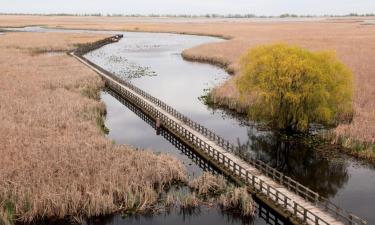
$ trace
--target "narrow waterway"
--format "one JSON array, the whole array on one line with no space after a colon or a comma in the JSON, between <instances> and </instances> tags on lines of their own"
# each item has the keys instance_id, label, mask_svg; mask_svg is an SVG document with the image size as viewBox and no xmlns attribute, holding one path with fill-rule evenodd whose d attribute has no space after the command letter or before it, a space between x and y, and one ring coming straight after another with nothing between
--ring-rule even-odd
<instances>
[{"instance_id":1,"label":"narrow waterway","mask_svg":"<svg viewBox=\"0 0 375 225\"><path fill-rule=\"evenodd\" d=\"M316 143L309 139L292 138L269 131L260 130L257 126L244 122L243 118L238 117L219 109L211 109L204 104L200 97L205 94L205 91L226 80L229 76L226 72L211 65L184 61L180 53L185 49L205 43L223 41L216 38L186 35L145 33L124 33L124 37L120 42L109 45L90 53L86 57L91 61L125 79L167 103L189 117L219 134L242 148L253 157L257 157L326 197L343 208L351 211L368 220L370 224L375 224L375 215L371 212L375 211L375 171L373 166L360 163L350 157L334 154L323 154L327 149L317 150ZM148 148L158 151L174 154L175 148L164 138L156 135L154 130L126 107L113 98L110 94L104 92L101 97L106 104L108 111L106 125L110 131L108 136L118 143L129 144L142 148ZM194 173L199 173L195 165L185 159L186 155L178 155Z\"/></svg>"},{"instance_id":2,"label":"narrow waterway","mask_svg":"<svg viewBox=\"0 0 375 225\"><path fill-rule=\"evenodd\" d=\"M325 154L328 150L309 139L293 138L270 131L265 131L252 124L244 122L243 118L232 115L223 110L208 108L200 98L209 89L222 82L230 76L224 71L210 65L184 61L181 56L181 52L185 49L202 44L223 41L217 38L187 35L148 33L132 33L124 32L124 37L120 42L105 46L86 55L89 60L127 80L167 103L189 117L214 131L238 146L251 156L257 157L326 197L341 207L348 210L365 219L371 224L375 224L375 166L359 162L352 158L338 154ZM109 91L105 91L101 93L102 101L107 105L107 116L105 124L109 131L108 138L120 144L130 144L137 148L145 149L172 154L181 159L188 169L190 176L196 176L204 170L212 170L208 164L197 157L185 146L167 132L163 131L157 136L153 122L133 106ZM124 218L117 216L106 219L93 220L89 223L98 224L200 224L204 221L208 223L225 224L239 224L248 223L241 220L232 215L225 214L214 209L204 209L191 215L175 211L150 217L140 215ZM92 32L73 30L49 30L34 27L17 30L35 32ZM266 224L271 222L258 215L250 224ZM103 31L103 33L120 33L116 32Z\"/></svg>"}]
</instances>

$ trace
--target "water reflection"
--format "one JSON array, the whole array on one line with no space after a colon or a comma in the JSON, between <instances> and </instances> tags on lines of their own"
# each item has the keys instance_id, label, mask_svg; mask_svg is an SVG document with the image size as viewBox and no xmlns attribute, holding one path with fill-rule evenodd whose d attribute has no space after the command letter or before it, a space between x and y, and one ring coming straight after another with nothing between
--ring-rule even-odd
<instances>
[{"instance_id":1,"label":"water reflection","mask_svg":"<svg viewBox=\"0 0 375 225\"><path fill-rule=\"evenodd\" d=\"M219 83L228 76L224 71L208 65L193 63L184 61L180 55L182 50L211 40L200 37L159 34L136 33L132 34L127 33L122 41L102 48L86 56L90 60L121 77L128 79L137 86L156 97L166 102L174 108L233 143L237 142L246 149L249 155L256 156L324 196L328 197L335 203L369 220L370 223L375 223L375 214L368 212L375 205L375 170L362 166L353 166L353 160L323 157L317 150L316 146L307 144L300 138L292 139L287 139L275 133L262 130L255 126L250 126L235 116L228 115L225 110L215 109L210 109L199 100L205 89L210 88ZM155 129L146 128L124 109L119 108L108 114L106 125L110 130L109 137L119 143L130 144L142 148L148 148L173 154L173 143L155 135ZM123 71L128 61L156 72L157 76L124 77ZM178 157L188 165L193 162L183 157ZM105 98L108 109L112 108L107 103L113 100ZM358 195L358 184L360 184L362 194ZM194 166L190 166L193 171L200 173ZM119 56L114 63L113 55Z\"/></svg>"},{"instance_id":2,"label":"water reflection","mask_svg":"<svg viewBox=\"0 0 375 225\"><path fill-rule=\"evenodd\" d=\"M159 98L199 123L211 129L233 143L239 140L239 144L244 146L248 153L254 156L258 156L265 161L323 195L331 197L330 200L368 220L369 224L375 224L374 206L375 202L375 168L360 164L352 159L348 159L344 162L336 159L332 160L324 157L311 147L303 145L297 141L286 141L281 137L258 129L258 127L249 126L235 116L229 115L223 110L213 110L202 104L199 98L204 93L204 89L210 88L227 79L228 75L224 71L208 65L193 63L184 61L181 56L182 50L204 43L222 41L214 38L171 34L137 33L130 33L124 32L125 37L122 41L104 47L92 53L88 57L102 67L119 75L124 75L124 67L130 62L131 68L137 76L131 77L125 77L141 88ZM155 136L155 130L148 125L147 126L130 110L121 104L113 100L113 97L103 94L102 99L106 104L108 112L106 126L110 129L109 138L121 144L129 144L141 148L151 148L156 151L171 153L176 152L172 143L160 136ZM84 32L95 33L117 34L119 31L94 31L47 29L36 27L9 29L14 30L38 32L71 32L80 33ZM182 152L178 157L189 169L199 173L203 170L198 166L188 166L195 163ZM147 74L145 76L138 76L138 72Z\"/></svg>"},{"instance_id":3,"label":"water reflection","mask_svg":"<svg viewBox=\"0 0 375 225\"><path fill-rule=\"evenodd\" d=\"M124 218L120 216L116 216L92 219L86 222L91 225L102 224L110 225L125 224L186 224L190 225L201 224L211 224L213 223L219 225L229 224L233 225L242 224L246 225L249 224L287 224L283 219L276 215L269 207L258 202L256 202L257 210L257 215L251 220L241 217L239 214L221 211L217 208L207 208L203 207L195 210L172 210L158 214L134 215ZM186 145L171 133L164 129L160 129L160 135L165 140L172 144L176 148L167 153L180 157L182 154L188 158L183 160L186 164L189 164L188 171L190 176L200 175L202 171L209 171L218 174L218 170L194 152L190 147ZM114 98L117 102L112 102L108 101L108 95L106 98L107 110L111 113L114 104L118 103L125 107L137 116L138 120L131 120L141 127L141 123L146 123L149 128L156 134L156 130L155 121L141 111L138 107L127 101L117 94L117 93L107 89L105 93ZM177 148L180 151L178 154Z\"/></svg>"},{"instance_id":4,"label":"water reflection","mask_svg":"<svg viewBox=\"0 0 375 225\"><path fill-rule=\"evenodd\" d=\"M200 207L193 210L185 210L173 209L157 213L143 214L135 214L124 216L118 215L106 217L99 217L90 219L85 222L86 225L118 225L123 224L146 225L172 224L197 225L207 224L224 225L251 225L255 224L264 225L290 225L287 221L280 219L276 216L264 205L257 205L257 215L252 219L247 219L242 217L235 213L223 211L216 207Z\"/></svg>"},{"instance_id":5,"label":"water reflection","mask_svg":"<svg viewBox=\"0 0 375 225\"><path fill-rule=\"evenodd\" d=\"M201 157L195 153L193 149L186 145L177 137L164 128L160 128L158 135L161 135L166 140L170 143L178 150L183 154L189 158L193 164L197 166L204 171L208 171L218 175L217 169L212 166L209 162ZM156 124L154 120L146 114L133 104L127 101L115 92L109 89L106 89L106 93L107 93L113 97L118 101L125 106L145 122L153 129L155 130L155 134L157 134L156 129ZM196 167L194 166L188 168L189 175L194 177L202 173L196 169L191 169Z\"/></svg>"},{"instance_id":6,"label":"water reflection","mask_svg":"<svg viewBox=\"0 0 375 225\"><path fill-rule=\"evenodd\" d=\"M340 189L349 181L349 175L347 170L348 164L344 160L334 159L333 160L322 156L316 149L317 148L316 144L310 144L310 138L293 137L288 135L276 132L264 132L263 135L256 135L252 132L249 132L247 142L239 143L242 154L248 157L255 157L267 163L278 170L300 182L325 197L334 197L338 191ZM251 154L246 155L246 151ZM300 140L305 138L305 141Z\"/></svg>"}]
</instances>

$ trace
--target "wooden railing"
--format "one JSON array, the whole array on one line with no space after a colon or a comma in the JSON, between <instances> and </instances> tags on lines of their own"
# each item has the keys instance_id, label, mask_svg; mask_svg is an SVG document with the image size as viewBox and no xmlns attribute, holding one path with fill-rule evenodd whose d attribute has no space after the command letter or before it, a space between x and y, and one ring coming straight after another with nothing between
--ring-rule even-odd
<instances>
[{"instance_id":1,"label":"wooden railing","mask_svg":"<svg viewBox=\"0 0 375 225\"><path fill-rule=\"evenodd\" d=\"M116 91L129 98L136 104L149 112L150 115L155 118L159 118L164 126L177 133L198 148L204 151L209 156L239 177L243 179L245 182L264 194L278 204L286 208L292 209L295 215L302 219L305 222L312 222L315 224L328 224L313 213L306 209L302 206L274 188L267 184L256 176L247 171L227 157L193 134L182 126L147 103L137 96L128 91L117 84L110 81L106 84ZM322 198L316 193L305 187L294 180L284 175L268 165L258 160L254 160L249 163L265 174L294 192L305 198L305 199L318 205L324 205L332 213L342 219L347 220L347 224L366 224L366 222L355 216L350 214L342 214L343 210L327 201L321 202ZM152 98L148 99L149 95L143 91L138 93L139 89L128 83L128 87L135 91L140 95L148 100L152 99L152 103L156 104L164 110L166 109L168 113L172 112L176 115L181 115L172 108L165 105L159 100L155 100L151 95ZM186 117L182 116L177 118L183 121ZM216 137L213 135L204 135L207 137ZM208 129L202 129L202 128L196 131L204 131ZM221 145L222 147L227 145Z\"/></svg>"},{"instance_id":2,"label":"wooden railing","mask_svg":"<svg viewBox=\"0 0 375 225\"><path fill-rule=\"evenodd\" d=\"M292 214L306 223L320 225L328 225L328 223L315 214L265 182L256 175L245 169L203 140L184 128L180 123L182 122L195 130L227 151L235 154L238 150L230 143L218 135L201 125L193 121L165 103L130 83L125 81L82 57L78 58L93 67L100 72L101 72L107 86L144 110L154 119L159 118L163 125L168 129L177 134L191 144L200 149L208 156L220 164L227 170L244 181L258 192L264 195L280 206L292 213ZM249 159L248 163L255 167L264 174L306 200L314 204L321 209L328 212L337 219L348 225L366 225L366 221L340 208L318 194L289 177L284 175L260 160L254 159ZM155 104L165 112L159 110L148 102ZM178 122L168 117L171 115L181 122ZM165 116L164 112L170 114Z\"/></svg>"}]
</instances>

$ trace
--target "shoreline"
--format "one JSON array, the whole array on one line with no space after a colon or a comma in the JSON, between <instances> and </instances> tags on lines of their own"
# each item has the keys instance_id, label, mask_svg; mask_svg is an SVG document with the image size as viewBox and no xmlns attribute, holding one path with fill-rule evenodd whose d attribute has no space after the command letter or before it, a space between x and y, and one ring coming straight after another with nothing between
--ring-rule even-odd
<instances>
[{"instance_id":1,"label":"shoreline","mask_svg":"<svg viewBox=\"0 0 375 225\"><path fill-rule=\"evenodd\" d=\"M322 137L325 141L329 141L334 144L338 144L343 147L344 151L337 151L349 155L359 159L371 162L375 162L375 143L369 143L351 138L353 137L342 135L331 135L333 134ZM184 60L209 64L224 69L231 77L223 84L214 88L214 90L220 89L223 85L227 85L228 81L232 79L240 72L235 69L232 62L223 58L207 55L201 55L195 52L191 53L189 51L200 46L194 46L193 48L185 49L181 54ZM185 32L163 31L159 30L135 29L92 29L89 28L90 31L108 31L131 32L161 33L166 33L186 35L192 35L214 37L220 38L227 41L234 39L234 36L229 36L217 34L204 33L184 31ZM229 110L237 113L239 112L242 114L246 107L241 105L237 98L232 96L218 95L213 91L212 95L215 100L216 107ZM83 30L80 28L74 28L67 26L64 27L47 25L29 25L32 26L40 26L44 28L67 30L67 29L74 30ZM28 26L14 26L17 28L29 27ZM331 131L334 132L336 128L332 128Z\"/></svg>"},{"instance_id":2,"label":"shoreline","mask_svg":"<svg viewBox=\"0 0 375 225\"><path fill-rule=\"evenodd\" d=\"M226 59L221 58L206 56L202 56L198 54L190 53L188 51L199 46L195 46L191 48L183 50L181 55L183 59L187 61L194 62L203 63L218 67L226 71L231 77L223 84L216 87L209 93L212 97L213 107L224 110L228 110L233 113L240 115L240 116L245 115L246 106L243 107L238 99L226 96L215 96L215 89L219 88L230 80L234 78L239 72L231 66L231 62L224 60ZM342 150L336 152L346 154L355 158L359 160L363 160L366 162L375 163L375 143L370 143L363 142L353 139L350 137L344 137L337 135L321 135L322 140L330 142L334 145L340 145ZM212 37L222 38L222 39L227 41L232 39L235 37L227 37L218 35L201 33L179 32L168 32L152 31L154 32L139 30L119 30L117 31L130 32L161 33L166 33L186 35L192 35ZM329 132L334 133L336 127L328 129ZM348 142L355 143L352 145L347 145ZM71 29L69 28L60 28L63 29Z\"/></svg>"},{"instance_id":3,"label":"shoreline","mask_svg":"<svg viewBox=\"0 0 375 225\"><path fill-rule=\"evenodd\" d=\"M8 63L17 69L5 68L5 75L0 77L5 86L2 90L4 103L0 112L5 120L1 137L5 139L4 148L0 153L0 186L2 203L0 205L0 221L5 224L26 223L39 220L83 218L132 210L140 211L148 209L154 205L158 195L156 187L171 184L176 181L184 180L186 175L183 165L176 158L166 155L159 155L146 151L134 151L130 146L114 144L104 136L99 126L98 119L103 118L103 107L96 97L104 83L94 72L90 71L66 54L50 55L43 51L39 54L33 54L29 46L53 50L56 46L68 52L74 45L88 43L91 48L95 39L98 46L113 39L107 37L103 43L101 36L78 34L56 34L20 33L14 32L3 36L0 40L8 45L2 45L4 63ZM25 37L32 42L25 44ZM102 176L109 173L113 176ZM28 85L18 85L23 82ZM119 198L125 195L125 199Z\"/></svg>"},{"instance_id":4,"label":"shoreline","mask_svg":"<svg viewBox=\"0 0 375 225\"><path fill-rule=\"evenodd\" d=\"M207 63L209 62L204 62ZM139 31L138 30L138 32L139 32ZM168 32L167 31L167 33L168 33ZM170 33L170 32L169 31L169 33Z\"/></svg>"}]
</instances>

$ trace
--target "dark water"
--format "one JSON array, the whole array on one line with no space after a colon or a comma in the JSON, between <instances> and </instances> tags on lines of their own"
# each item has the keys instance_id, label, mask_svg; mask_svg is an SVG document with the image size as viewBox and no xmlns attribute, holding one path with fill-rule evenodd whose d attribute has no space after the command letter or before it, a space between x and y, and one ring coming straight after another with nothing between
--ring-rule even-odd
<instances>
[{"instance_id":1,"label":"dark water","mask_svg":"<svg viewBox=\"0 0 375 225\"><path fill-rule=\"evenodd\" d=\"M185 35L145 33L124 33L124 37L120 42L105 46L87 55L90 60L123 78L129 80L139 87L159 98L189 117L205 126L246 150L246 152L267 162L277 169L294 178L344 208L367 220L371 224L375 224L375 170L373 165L362 164L349 157L338 155L327 155L320 152L315 144L307 144L299 139L288 138L270 131L262 131L254 125L244 123L240 117L233 116L222 110L213 110L203 104L199 97L205 94L205 90L212 87L229 78L227 73L213 66L184 61L181 56L182 50L204 43L223 41L215 38ZM191 176L196 176L204 170L213 170L208 164L195 155L185 146L167 132L163 131L158 136L153 128L153 121L143 115L127 102L116 97L113 93L103 92L102 99L107 107L107 118L105 123L110 131L108 137L120 144L129 144L139 148L145 148L174 155L183 161ZM183 222L180 217L186 218L176 211L166 215L132 217L124 219L120 217L112 217L109 222L102 221L98 224L122 224L126 223L137 224L194 224L201 219L210 218L210 223L227 224L240 224L244 222L231 223L224 219L220 219L221 223L217 222L217 218L223 218L224 214L216 210L208 209L202 211L200 215L188 216ZM258 216L251 224L265 224L267 221ZM26 30L42 32L51 31L33 27ZM73 30L50 30L60 32L90 32ZM106 31L103 33L119 33Z\"/></svg>"},{"instance_id":2,"label":"dark water","mask_svg":"<svg viewBox=\"0 0 375 225\"><path fill-rule=\"evenodd\" d=\"M86 222L87 225L119 225L123 224L132 225L166 225L164 224L173 225L206 225L210 224L221 225L244 225L259 224L286 225L287 223L271 213L266 206L257 205L257 213L255 220L251 219L245 219L233 213L223 211L218 208L201 207L195 210L184 211L175 209L169 211L146 215L141 215L137 214L124 217L122 216L115 216L94 218Z\"/></svg>"},{"instance_id":3,"label":"dark water","mask_svg":"<svg viewBox=\"0 0 375 225\"><path fill-rule=\"evenodd\" d=\"M117 122L113 121L120 130L123 135L118 135L119 139L123 136L128 137L139 144L134 147L147 148L146 146L152 146L153 151L166 153L173 155L183 162L187 169L190 177L195 177L200 175L204 171L209 171L216 174L219 172L206 161L198 156L191 148L187 146L171 133L161 128L157 135L154 121L135 106L128 102L112 91L107 90L101 94L103 101L112 107L107 108L108 112L107 116L115 110L119 116ZM271 209L260 202L256 202L257 213L251 220L245 219L236 214L224 212L215 207L211 208L202 207L198 210L188 212L175 209L167 213L162 213L154 215L134 215L124 218L118 215L111 217L94 219L87 222L94 225L99 224L113 225L122 224L183 224L189 225L202 224L230 225L249 224L254 224L258 225L269 224L275 224L285 225L289 223L279 216ZM127 125L128 129L121 128L121 125ZM126 138L125 143L129 142ZM157 145L152 144L157 143Z\"/></svg>"},{"instance_id":4,"label":"dark water","mask_svg":"<svg viewBox=\"0 0 375 225\"><path fill-rule=\"evenodd\" d=\"M242 119L232 115L222 110L213 110L206 106L199 98L210 88L228 78L227 74L222 70L210 65L188 62L183 60L180 54L182 50L207 42L221 41L215 38L184 35L166 34L126 33L123 39L118 43L109 45L90 53L86 57L95 63L120 76L167 103L189 117L214 131L237 145L241 146L251 155L259 158L276 168L326 197L343 208L351 211L369 221L370 224L375 223L375 171L373 166L362 164L349 157L337 155L325 155L316 150L316 145L299 139L288 138L270 131L262 131L254 125L244 123ZM152 128L138 117L130 110L107 93L102 93L102 100L106 103L108 112L106 124L110 131L108 137L119 143L130 144L142 148L151 148L157 151L175 154L175 147L161 136L157 136ZM195 175L200 171L187 158L179 153L178 157L182 160Z\"/></svg>"}]
</instances>

